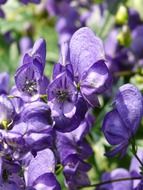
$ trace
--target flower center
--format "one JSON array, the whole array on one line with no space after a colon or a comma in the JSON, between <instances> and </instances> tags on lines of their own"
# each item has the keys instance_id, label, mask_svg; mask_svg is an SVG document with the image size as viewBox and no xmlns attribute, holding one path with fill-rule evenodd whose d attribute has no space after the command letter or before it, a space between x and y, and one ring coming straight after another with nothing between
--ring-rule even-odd
<instances>
[{"instance_id":1,"label":"flower center","mask_svg":"<svg viewBox=\"0 0 143 190\"><path fill-rule=\"evenodd\" d=\"M33 95L37 93L37 84L35 80L26 80L25 84L22 90L23 92L27 92L29 95Z\"/></svg>"},{"instance_id":2,"label":"flower center","mask_svg":"<svg viewBox=\"0 0 143 190\"><path fill-rule=\"evenodd\" d=\"M56 96L59 102L63 102L69 98L69 95L67 91L62 89L58 89L56 92Z\"/></svg>"}]
</instances>

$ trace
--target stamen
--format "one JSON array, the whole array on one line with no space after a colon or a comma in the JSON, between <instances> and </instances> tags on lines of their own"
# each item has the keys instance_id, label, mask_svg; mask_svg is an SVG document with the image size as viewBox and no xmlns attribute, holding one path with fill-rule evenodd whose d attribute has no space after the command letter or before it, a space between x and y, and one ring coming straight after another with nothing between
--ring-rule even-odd
<instances>
[{"instance_id":1,"label":"stamen","mask_svg":"<svg viewBox=\"0 0 143 190\"><path fill-rule=\"evenodd\" d=\"M23 92L27 92L29 95L33 95L37 93L37 84L35 80L26 80L25 84L22 90Z\"/></svg>"}]
</instances>

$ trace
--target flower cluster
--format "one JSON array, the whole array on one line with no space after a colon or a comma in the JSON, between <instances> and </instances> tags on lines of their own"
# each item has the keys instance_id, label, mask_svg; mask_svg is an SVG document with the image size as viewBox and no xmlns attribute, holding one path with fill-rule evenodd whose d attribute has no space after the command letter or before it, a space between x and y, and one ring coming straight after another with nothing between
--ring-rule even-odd
<instances>
[{"instance_id":1,"label":"flower cluster","mask_svg":"<svg viewBox=\"0 0 143 190\"><path fill-rule=\"evenodd\" d=\"M92 7L91 8L92 3L91 0L87 1L88 0L83 1L81 0L77 1L71 0L59 0L61 1L55 0L47 0L45 7L48 12L49 15L52 16L57 16L56 29L59 39L59 45L66 41L69 41L73 33L78 29L85 26L87 24L85 24L87 20L91 13ZM81 11L82 8L85 11Z\"/></svg>"},{"instance_id":2,"label":"flower cluster","mask_svg":"<svg viewBox=\"0 0 143 190\"><path fill-rule=\"evenodd\" d=\"M116 25L110 32L107 37L105 41L105 49L107 58L109 62L109 66L110 68L113 72L130 70L130 69L134 71L139 68L142 68L142 61L143 57L142 53L143 47L142 43L142 39L143 23L138 12L134 9L132 8L128 8L128 9L124 7L124 9L126 9L128 19L125 19L125 23Z\"/></svg>"},{"instance_id":3,"label":"flower cluster","mask_svg":"<svg viewBox=\"0 0 143 190\"><path fill-rule=\"evenodd\" d=\"M42 38L36 41L33 47L23 55L20 65L15 74L15 84L9 91L9 77L7 73L2 73L0 76L0 163L0 181L1 189L34 190L48 189L55 190L61 189L60 185L56 178L56 174L60 168L65 178L65 183L68 189L75 190L90 183L87 173L90 169L90 165L86 161L93 152L85 137L93 126L94 118L91 112L91 107L99 107L98 95L103 94L112 85L112 77L105 63L104 51L102 42L89 28L85 27L75 32L71 39L69 44L63 44L59 61L54 67L51 81L44 75L44 71L46 59L46 43Z\"/></svg>"},{"instance_id":4,"label":"flower cluster","mask_svg":"<svg viewBox=\"0 0 143 190\"><path fill-rule=\"evenodd\" d=\"M115 146L115 147L112 151L107 154L109 156L113 156L118 153L120 153L122 157L123 156L125 155L127 148L135 134L139 126L143 113L143 109L142 96L138 89L134 86L130 84L126 84L122 86L121 86L115 97L114 104L114 109L108 113L106 115L103 122L103 126L102 129L105 136L107 140L110 144Z\"/></svg>"}]
</instances>

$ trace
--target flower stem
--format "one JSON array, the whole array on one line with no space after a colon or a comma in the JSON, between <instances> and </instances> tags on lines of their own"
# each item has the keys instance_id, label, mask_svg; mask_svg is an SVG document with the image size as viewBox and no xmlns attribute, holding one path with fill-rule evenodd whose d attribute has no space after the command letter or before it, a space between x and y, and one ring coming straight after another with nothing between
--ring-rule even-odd
<instances>
[{"instance_id":1,"label":"flower stem","mask_svg":"<svg viewBox=\"0 0 143 190\"><path fill-rule=\"evenodd\" d=\"M138 177L134 177L128 178L122 178L111 180L104 181L100 183L93 184L82 187L78 188L80 189L90 187L88 188L93 187L101 186L106 184L118 182L123 181L136 180L141 180L142 178L142 176Z\"/></svg>"},{"instance_id":2,"label":"flower stem","mask_svg":"<svg viewBox=\"0 0 143 190\"><path fill-rule=\"evenodd\" d=\"M143 164L141 160L140 159L137 154L134 154L134 155L140 164L143 169Z\"/></svg>"},{"instance_id":3,"label":"flower stem","mask_svg":"<svg viewBox=\"0 0 143 190\"><path fill-rule=\"evenodd\" d=\"M132 152L133 154L140 164L143 169L143 163L139 157L138 158L137 151L137 147L134 136L133 137L133 138L131 142L132 148Z\"/></svg>"}]
</instances>

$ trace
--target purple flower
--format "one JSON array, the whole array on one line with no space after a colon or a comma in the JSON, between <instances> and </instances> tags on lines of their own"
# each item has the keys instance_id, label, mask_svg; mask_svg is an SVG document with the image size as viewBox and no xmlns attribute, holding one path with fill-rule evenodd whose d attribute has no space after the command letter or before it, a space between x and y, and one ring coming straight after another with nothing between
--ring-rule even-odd
<instances>
[{"instance_id":1,"label":"purple flower","mask_svg":"<svg viewBox=\"0 0 143 190\"><path fill-rule=\"evenodd\" d=\"M20 114L20 118L13 127L8 133L6 137L5 137L7 144L15 149L19 146L19 152L20 154L27 153L25 152L32 150L30 151L36 152L40 150L42 150L48 147L52 147L53 145L52 132L52 125L51 112L49 106L42 102L34 102L30 104L26 104Z\"/></svg>"},{"instance_id":2,"label":"purple flower","mask_svg":"<svg viewBox=\"0 0 143 190\"><path fill-rule=\"evenodd\" d=\"M93 121L91 121L91 115L87 115L85 120L74 130L70 132L65 133L57 132L56 135L57 135L56 139L56 143L57 149L60 157L61 163L67 157L72 154L77 154L82 159L86 159L92 154L92 150L90 146L88 144L85 139L86 134L88 133L89 127L91 127Z\"/></svg>"},{"instance_id":3,"label":"purple flower","mask_svg":"<svg viewBox=\"0 0 143 190\"><path fill-rule=\"evenodd\" d=\"M87 186L85 185L90 185L90 182L87 173L90 169L91 168L90 165L85 162L81 159L75 154L72 154L67 157L66 158L63 163L64 167L64 170L63 170L66 181L66 185L68 186L69 190L76 190L80 187Z\"/></svg>"},{"instance_id":4,"label":"purple flower","mask_svg":"<svg viewBox=\"0 0 143 190\"><path fill-rule=\"evenodd\" d=\"M94 64L86 71L83 74L80 81L79 82L80 86L80 90L82 95L87 102L92 106L99 106L99 104L98 100L97 95L100 94L104 93L111 85L112 83L112 79L108 70L107 66L106 66L104 61L102 59Z\"/></svg>"},{"instance_id":5,"label":"purple flower","mask_svg":"<svg viewBox=\"0 0 143 190\"><path fill-rule=\"evenodd\" d=\"M0 5L3 4L4 4L8 1L6 0L0 0Z\"/></svg>"},{"instance_id":6,"label":"purple flower","mask_svg":"<svg viewBox=\"0 0 143 190\"><path fill-rule=\"evenodd\" d=\"M16 86L18 90L21 94L21 96L25 97L26 102L27 101L30 99L33 100L31 99L35 100L35 96L37 99L37 96L41 91L43 87L42 88L44 82L45 85L47 84L45 80L46 80L44 76L43 77L44 66L45 68L46 54L46 44L44 40L42 39L40 39L35 42L35 43L32 50L31 49L28 53L27 52L23 58L23 63L17 71L15 75L15 80ZM45 87L46 90L46 86ZM32 97L33 95L34 97Z\"/></svg>"},{"instance_id":7,"label":"purple flower","mask_svg":"<svg viewBox=\"0 0 143 190\"><path fill-rule=\"evenodd\" d=\"M130 140L136 132L138 128L140 120L141 120L143 107L142 106L142 96L138 89L134 86L130 84L126 84L119 88L119 90L116 95L115 100L115 105L113 110L106 114L105 118L104 118L102 130L107 140L110 144L115 146L114 150L106 154L109 156L113 156L118 153L120 153L122 157L126 152L126 150Z\"/></svg>"},{"instance_id":8,"label":"purple flower","mask_svg":"<svg viewBox=\"0 0 143 190\"><path fill-rule=\"evenodd\" d=\"M51 16L60 15L67 15L70 7L69 3L70 5L71 0L59 0L61 1L57 0L47 0L46 7L46 8L48 12Z\"/></svg>"},{"instance_id":9,"label":"purple flower","mask_svg":"<svg viewBox=\"0 0 143 190\"><path fill-rule=\"evenodd\" d=\"M28 51L30 52L26 53L23 59L23 64L27 64L35 60L37 60L37 62L39 62L43 67L44 70L46 59L46 43L44 39L41 38L37 40L34 44L32 49Z\"/></svg>"},{"instance_id":10,"label":"purple flower","mask_svg":"<svg viewBox=\"0 0 143 190\"><path fill-rule=\"evenodd\" d=\"M5 14L3 10L0 8L0 18L5 18Z\"/></svg>"},{"instance_id":11,"label":"purple flower","mask_svg":"<svg viewBox=\"0 0 143 190\"><path fill-rule=\"evenodd\" d=\"M23 56L29 49L31 49L33 44L31 39L29 37L25 36L26 37L22 37L19 42L19 46L20 52Z\"/></svg>"},{"instance_id":12,"label":"purple flower","mask_svg":"<svg viewBox=\"0 0 143 190\"><path fill-rule=\"evenodd\" d=\"M136 27L133 32L132 35L133 40L132 38L132 40L131 49L138 58L143 58L142 51L143 53L143 40L142 36L143 30L143 25L139 25L141 26Z\"/></svg>"},{"instance_id":13,"label":"purple flower","mask_svg":"<svg viewBox=\"0 0 143 190\"><path fill-rule=\"evenodd\" d=\"M68 5L67 4L66 11L63 11L64 15L63 15L59 17L56 25L56 29L58 33L59 37L59 44L62 45L62 43L66 42L70 42L69 41L73 33L81 26L80 22L79 21L79 25L76 24L79 19L79 15L76 9ZM68 24L70 21L70 25Z\"/></svg>"},{"instance_id":14,"label":"purple flower","mask_svg":"<svg viewBox=\"0 0 143 190\"><path fill-rule=\"evenodd\" d=\"M122 190L120 189L125 190L130 190L134 189L132 187L133 182L130 180L126 181L122 181L106 184L105 185L101 185L101 186L96 189L98 190ZM104 173L102 177L102 182L112 180L123 178L131 178L131 177L130 173L125 169L119 168L114 170L110 173Z\"/></svg>"},{"instance_id":15,"label":"purple flower","mask_svg":"<svg viewBox=\"0 0 143 190\"><path fill-rule=\"evenodd\" d=\"M56 179L54 174L55 170L55 168L56 162L55 157L53 153L50 149L46 149L42 151L39 151L35 157L32 157L32 158L28 167L27 171L25 171L25 178L27 186L29 186L33 187L37 190L41 189L41 188L45 190L50 190L48 189L55 190L59 190L61 189L59 184Z\"/></svg>"},{"instance_id":16,"label":"purple flower","mask_svg":"<svg viewBox=\"0 0 143 190\"><path fill-rule=\"evenodd\" d=\"M0 188L2 188L2 190L21 190L20 187L18 187L14 182L10 182L8 183L4 183L1 185L0 183Z\"/></svg>"},{"instance_id":17,"label":"purple flower","mask_svg":"<svg viewBox=\"0 0 143 190\"><path fill-rule=\"evenodd\" d=\"M87 171L90 169L90 165L85 162L84 163L84 159L88 159L92 154L93 153L91 148L85 139L85 135L89 132L88 131L92 124L93 120L92 116L88 113L86 116L86 119L82 122L81 123L78 128L72 131L73 132L63 133L57 132L56 135L56 142L57 152L59 156L61 164L62 164L64 168L63 172L66 180L66 184L68 188L73 190L85 185L89 185L90 184L89 179L87 175Z\"/></svg>"},{"instance_id":18,"label":"purple flower","mask_svg":"<svg viewBox=\"0 0 143 190\"><path fill-rule=\"evenodd\" d=\"M107 67L105 63L105 58L103 45L100 39L94 35L94 34L89 28L85 27L80 29L76 32L73 35L70 42L70 60L73 67L75 79L77 82L80 89L81 94L85 100L89 103L89 105L94 107L99 105L97 94L99 94L103 93L111 86L112 82L112 78Z\"/></svg>"},{"instance_id":19,"label":"purple flower","mask_svg":"<svg viewBox=\"0 0 143 190\"><path fill-rule=\"evenodd\" d=\"M75 104L77 99L77 91L72 79L70 76L70 73L63 72L58 76L54 80L49 86L48 89L48 99L50 103L49 104L52 110L52 115L56 117L57 117L62 114L64 114L65 117L72 118L73 115L75 114L76 110Z\"/></svg>"},{"instance_id":20,"label":"purple flower","mask_svg":"<svg viewBox=\"0 0 143 190\"><path fill-rule=\"evenodd\" d=\"M72 66L68 64L64 66L59 64L57 64L54 68L53 76L53 80L49 86L48 87L48 103L52 111L52 115L54 118L55 124L54 128L62 132L68 132L78 127L80 123L84 118L86 112L88 108L87 104L79 94L78 96L78 92L74 82ZM82 104L83 106L81 110L81 108Z\"/></svg>"},{"instance_id":21,"label":"purple flower","mask_svg":"<svg viewBox=\"0 0 143 190\"><path fill-rule=\"evenodd\" d=\"M129 16L128 20L128 24L131 30L134 30L137 26L141 24L141 21L139 13L134 9L130 8L128 11Z\"/></svg>"},{"instance_id":22,"label":"purple flower","mask_svg":"<svg viewBox=\"0 0 143 190\"><path fill-rule=\"evenodd\" d=\"M70 41L70 48L69 46L70 52L70 56L71 64L73 65L74 73L75 77L77 77L80 79L83 73L88 70L91 66L100 60L104 60L105 58L103 45L101 40L97 37L95 35L89 28L85 27L81 28L74 33Z\"/></svg>"},{"instance_id":23,"label":"purple flower","mask_svg":"<svg viewBox=\"0 0 143 190\"><path fill-rule=\"evenodd\" d=\"M75 108L76 106L76 111L72 118L65 117L64 114L62 114L56 117L55 115L54 119L55 123L54 128L59 131L64 132L69 132L77 128L81 122L82 121L84 120L86 112L88 111L88 106L84 99L80 96L79 96L76 103Z\"/></svg>"},{"instance_id":24,"label":"purple flower","mask_svg":"<svg viewBox=\"0 0 143 190\"><path fill-rule=\"evenodd\" d=\"M0 73L0 94L7 94L9 89L9 77L8 73Z\"/></svg>"},{"instance_id":25,"label":"purple flower","mask_svg":"<svg viewBox=\"0 0 143 190\"><path fill-rule=\"evenodd\" d=\"M40 64L35 60L30 64L25 64L20 67L17 71L15 77L15 81L17 89L18 89L22 96L31 97L38 94L39 83L39 79L40 81L42 77L42 69Z\"/></svg>"}]
</instances>

